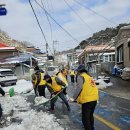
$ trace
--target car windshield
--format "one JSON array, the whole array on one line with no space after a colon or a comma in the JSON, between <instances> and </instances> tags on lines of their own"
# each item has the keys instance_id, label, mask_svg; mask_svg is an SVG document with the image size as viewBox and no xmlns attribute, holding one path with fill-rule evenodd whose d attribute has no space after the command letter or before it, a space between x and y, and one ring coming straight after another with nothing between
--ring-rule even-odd
<instances>
[{"instance_id":1,"label":"car windshield","mask_svg":"<svg viewBox=\"0 0 130 130\"><path fill-rule=\"evenodd\" d=\"M48 71L54 71L55 69L55 67L48 67Z\"/></svg>"}]
</instances>

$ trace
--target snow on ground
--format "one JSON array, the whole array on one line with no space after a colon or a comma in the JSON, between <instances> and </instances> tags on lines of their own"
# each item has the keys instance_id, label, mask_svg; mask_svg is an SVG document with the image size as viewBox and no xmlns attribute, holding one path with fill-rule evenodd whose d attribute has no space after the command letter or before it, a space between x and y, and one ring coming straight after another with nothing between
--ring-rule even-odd
<instances>
[{"instance_id":1,"label":"snow on ground","mask_svg":"<svg viewBox=\"0 0 130 130\"><path fill-rule=\"evenodd\" d=\"M0 102L2 106L3 110L3 118L5 118L5 116L8 123L9 124L4 125L3 128L0 128L2 130L38 130L63 130L63 128L57 123L58 119L55 118L54 115L46 113L47 112L41 112L43 111L38 112L30 108L30 103L26 102L26 97L25 95L17 94L21 92L29 89L32 88L32 85L30 81L23 80L19 80L21 81L18 81L16 86L13 86L15 90L16 93L16 91L19 92L15 95L12 97L11 97L8 95L7 95L3 97L1 95L0 100ZM4 87L4 90L8 91L12 86L10 87ZM13 123L13 119L18 120L20 121L14 121Z\"/></svg>"},{"instance_id":2,"label":"snow on ground","mask_svg":"<svg viewBox=\"0 0 130 130\"><path fill-rule=\"evenodd\" d=\"M9 89L13 87L15 92L20 93L24 92L28 90L31 90L33 87L31 82L29 81L27 81L23 79L24 80L18 80L16 84L16 85L9 86L7 87L3 87L3 89L5 92L9 92Z\"/></svg>"},{"instance_id":3,"label":"snow on ground","mask_svg":"<svg viewBox=\"0 0 130 130\"><path fill-rule=\"evenodd\" d=\"M109 82L110 83L106 83L104 80L106 79L102 76L99 76L99 79L94 81L99 84L96 86L100 89L103 89L109 87L113 85L113 83Z\"/></svg>"}]
</instances>

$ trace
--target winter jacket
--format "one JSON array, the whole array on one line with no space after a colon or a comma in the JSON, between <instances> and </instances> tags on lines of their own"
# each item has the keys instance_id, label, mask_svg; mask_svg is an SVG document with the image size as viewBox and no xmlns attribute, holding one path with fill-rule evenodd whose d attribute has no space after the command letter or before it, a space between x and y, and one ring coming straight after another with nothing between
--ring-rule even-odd
<instances>
[{"instance_id":1,"label":"winter jacket","mask_svg":"<svg viewBox=\"0 0 130 130\"><path fill-rule=\"evenodd\" d=\"M91 78L88 74L85 73L81 73L83 74L80 74L80 79L81 83L79 83L79 81L78 79L78 84L80 84L79 86L80 90L81 91L78 90L79 93L78 93L76 98L78 103L82 104L87 102L96 101L97 101L99 97L98 96L98 89L93 79L92 80L92 76ZM82 77L82 81L81 79Z\"/></svg>"},{"instance_id":2,"label":"winter jacket","mask_svg":"<svg viewBox=\"0 0 130 130\"><path fill-rule=\"evenodd\" d=\"M50 83L47 83L48 86L51 87L51 88L54 92L58 92L62 90L62 86L66 86L66 84L57 77L51 77L52 81L51 85Z\"/></svg>"},{"instance_id":3,"label":"winter jacket","mask_svg":"<svg viewBox=\"0 0 130 130\"><path fill-rule=\"evenodd\" d=\"M37 71L36 73L32 75L32 83L33 83L35 87L40 86L42 86L46 84L46 81L43 79L45 74L41 71Z\"/></svg>"}]
</instances>

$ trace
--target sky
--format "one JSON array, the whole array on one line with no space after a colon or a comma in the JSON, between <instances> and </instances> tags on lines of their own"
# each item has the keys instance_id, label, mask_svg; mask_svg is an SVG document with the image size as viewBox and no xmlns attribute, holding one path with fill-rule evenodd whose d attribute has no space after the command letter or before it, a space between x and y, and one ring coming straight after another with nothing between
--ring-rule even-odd
<instances>
[{"instance_id":1,"label":"sky","mask_svg":"<svg viewBox=\"0 0 130 130\"><path fill-rule=\"evenodd\" d=\"M108 27L115 27L121 23L130 23L130 4L129 0L42 0L44 7L49 14L47 17L43 9L36 3L36 1L42 6L41 0L31 0L32 5L34 9L40 24L44 34L44 37L42 34L32 10L28 0L0 0L0 4L6 3L6 8L8 12L6 16L0 16L0 29L8 33L11 38L21 41L27 41L31 43L45 52L45 46L46 42L47 42L52 53L53 53L53 47L58 51L70 49L76 47L82 41L93 35L93 33L97 32ZM49 23L48 21L49 18ZM45 35L45 40L44 38Z\"/></svg>"}]
</instances>

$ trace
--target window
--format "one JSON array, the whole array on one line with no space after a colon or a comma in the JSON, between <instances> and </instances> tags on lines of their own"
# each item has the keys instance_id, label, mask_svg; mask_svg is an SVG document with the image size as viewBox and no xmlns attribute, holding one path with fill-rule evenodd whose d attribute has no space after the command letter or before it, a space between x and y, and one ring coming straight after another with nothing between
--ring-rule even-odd
<instances>
[{"instance_id":1,"label":"window","mask_svg":"<svg viewBox=\"0 0 130 130\"><path fill-rule=\"evenodd\" d=\"M105 58L105 62L108 62L108 55L106 55Z\"/></svg>"},{"instance_id":2,"label":"window","mask_svg":"<svg viewBox=\"0 0 130 130\"><path fill-rule=\"evenodd\" d=\"M117 50L117 62L123 62L124 60L124 54L123 49L123 45L122 45L118 47Z\"/></svg>"},{"instance_id":3,"label":"window","mask_svg":"<svg viewBox=\"0 0 130 130\"><path fill-rule=\"evenodd\" d=\"M115 54L113 54L112 57L112 61L115 61Z\"/></svg>"}]
</instances>

